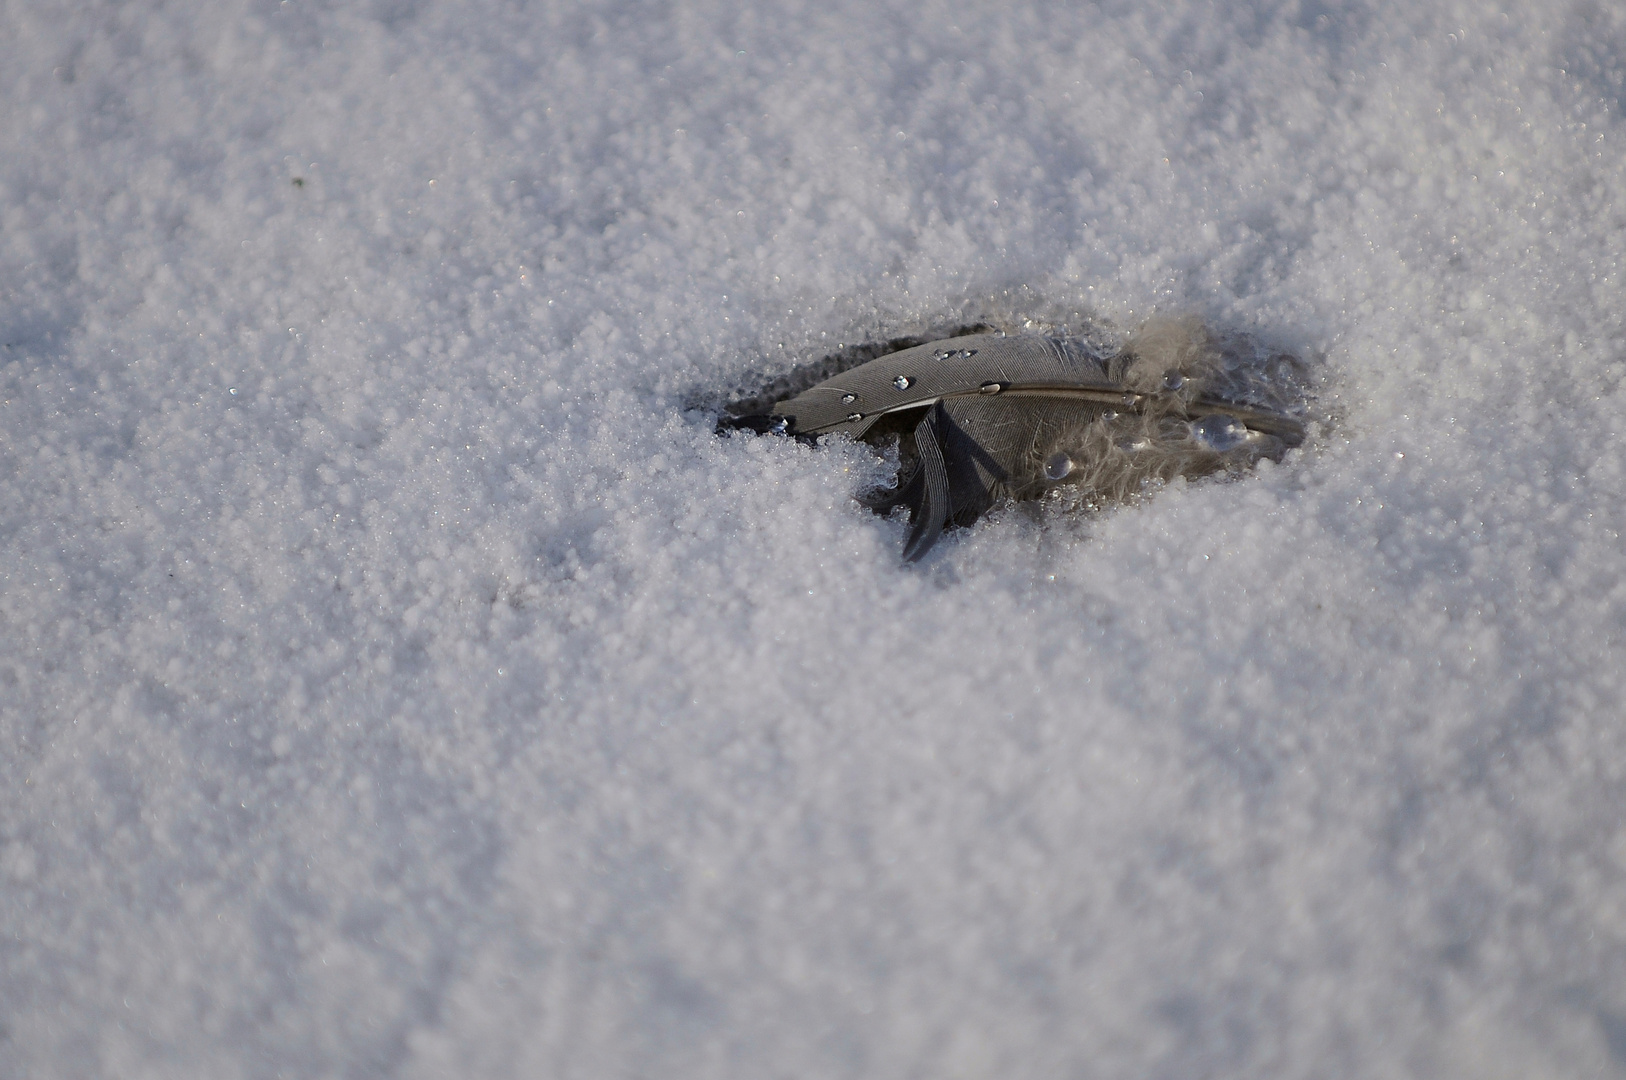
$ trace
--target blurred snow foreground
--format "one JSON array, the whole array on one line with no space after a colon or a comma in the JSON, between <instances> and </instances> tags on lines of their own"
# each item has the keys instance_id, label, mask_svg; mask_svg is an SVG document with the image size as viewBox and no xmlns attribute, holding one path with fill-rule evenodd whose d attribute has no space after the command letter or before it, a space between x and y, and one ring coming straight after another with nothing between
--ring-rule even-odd
<instances>
[{"instance_id":1,"label":"blurred snow foreground","mask_svg":"<svg viewBox=\"0 0 1626 1080\"><path fill-rule=\"evenodd\" d=\"M1626 1075L1626 553L1626 323L1626 13L1613 3L1144 3L498 4L481 0L106 4L11 0L0 9L0 1074L10 1077L1497 1077ZM715 437L704 401L855 344L971 324L1121 337L1155 313L1184 313L1321 365L1338 423L1242 478L1176 484L1099 516L995 510L900 568L905 522L873 516L848 497L893 468L861 442Z\"/></svg>"}]
</instances>

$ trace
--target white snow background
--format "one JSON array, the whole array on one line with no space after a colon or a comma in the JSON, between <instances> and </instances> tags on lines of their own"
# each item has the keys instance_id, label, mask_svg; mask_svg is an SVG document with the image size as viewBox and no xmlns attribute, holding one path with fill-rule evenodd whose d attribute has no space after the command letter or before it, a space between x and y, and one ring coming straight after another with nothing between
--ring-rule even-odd
<instances>
[{"instance_id":1,"label":"white snow background","mask_svg":"<svg viewBox=\"0 0 1626 1080\"><path fill-rule=\"evenodd\" d=\"M1626 1075L1626 441L1626 189L1626 10L1618 2L1013 2L375 3L7 0L0 8L0 1074L9 1077L1509 1077ZM1130 330L1151 313L1190 313L1316 360L1337 422L1281 464L1232 482L1192 482L1095 518L1007 509L900 567L903 521L877 519L849 498L888 469L867 447L712 434L717 401L848 344L977 320Z\"/></svg>"}]
</instances>

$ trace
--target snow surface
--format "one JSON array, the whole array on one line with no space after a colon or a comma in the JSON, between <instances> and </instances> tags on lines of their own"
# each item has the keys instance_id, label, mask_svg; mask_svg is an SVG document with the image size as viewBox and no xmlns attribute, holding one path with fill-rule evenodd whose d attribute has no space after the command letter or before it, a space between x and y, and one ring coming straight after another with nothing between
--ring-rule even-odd
<instances>
[{"instance_id":1,"label":"snow surface","mask_svg":"<svg viewBox=\"0 0 1626 1080\"><path fill-rule=\"evenodd\" d=\"M603 3L6 0L0 12L0 1067L4 1077L1626 1077L1626 439L1626 120L1626 8L1605 2L1033 2ZM716 401L849 344L980 319L1128 331L1152 312L1189 313L1317 360L1337 421L1304 450L1241 481L1188 483L1096 518L1012 509L946 538L921 567L899 567L903 522L869 516L848 495L888 471L867 447L712 434Z\"/></svg>"}]
</instances>

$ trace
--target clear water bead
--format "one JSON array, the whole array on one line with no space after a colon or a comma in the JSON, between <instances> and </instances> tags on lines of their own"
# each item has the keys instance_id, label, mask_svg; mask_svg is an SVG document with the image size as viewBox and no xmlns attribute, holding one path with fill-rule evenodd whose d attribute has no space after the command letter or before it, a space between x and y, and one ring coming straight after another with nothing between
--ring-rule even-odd
<instances>
[{"instance_id":1,"label":"clear water bead","mask_svg":"<svg viewBox=\"0 0 1626 1080\"><path fill-rule=\"evenodd\" d=\"M899 374L892 381L895 388L900 391L908 390L914 384L914 379L910 376Z\"/></svg>"},{"instance_id":2,"label":"clear water bead","mask_svg":"<svg viewBox=\"0 0 1626 1080\"><path fill-rule=\"evenodd\" d=\"M787 433L789 428L789 420L785 417L775 417L770 421L769 430L776 435L783 435Z\"/></svg>"},{"instance_id":3,"label":"clear water bead","mask_svg":"<svg viewBox=\"0 0 1626 1080\"><path fill-rule=\"evenodd\" d=\"M850 414L846 418L846 422L852 423L860 420L864 417L862 413L855 412Z\"/></svg>"},{"instance_id":4,"label":"clear water bead","mask_svg":"<svg viewBox=\"0 0 1626 1080\"><path fill-rule=\"evenodd\" d=\"M843 394L840 401L844 404L853 404L857 399L857 394L849 392Z\"/></svg>"},{"instance_id":5,"label":"clear water bead","mask_svg":"<svg viewBox=\"0 0 1626 1080\"><path fill-rule=\"evenodd\" d=\"M1074 470L1074 461L1064 452L1058 451L1047 458L1044 464L1044 473L1048 480L1059 481L1067 477Z\"/></svg>"},{"instance_id":6,"label":"clear water bead","mask_svg":"<svg viewBox=\"0 0 1626 1080\"><path fill-rule=\"evenodd\" d=\"M1166 373L1163 380L1163 386L1165 390L1175 391L1181 389L1185 383L1185 377L1178 371Z\"/></svg>"},{"instance_id":7,"label":"clear water bead","mask_svg":"<svg viewBox=\"0 0 1626 1080\"><path fill-rule=\"evenodd\" d=\"M1248 439L1248 430L1245 424L1234 417L1223 414L1211 414L1193 421L1190 426L1193 439L1207 449L1218 452L1225 452L1243 444Z\"/></svg>"},{"instance_id":8,"label":"clear water bead","mask_svg":"<svg viewBox=\"0 0 1626 1080\"><path fill-rule=\"evenodd\" d=\"M1003 384L997 381L992 381L983 382L979 388L980 393L987 395L998 394L1003 388Z\"/></svg>"},{"instance_id":9,"label":"clear water bead","mask_svg":"<svg viewBox=\"0 0 1626 1080\"><path fill-rule=\"evenodd\" d=\"M1117 419L1118 415L1117 411L1112 409L1105 409L1100 414L1100 419L1109 423Z\"/></svg>"},{"instance_id":10,"label":"clear water bead","mask_svg":"<svg viewBox=\"0 0 1626 1080\"><path fill-rule=\"evenodd\" d=\"M1136 436L1119 439L1115 444L1118 449L1127 453L1134 453L1150 448L1151 440L1145 437Z\"/></svg>"}]
</instances>

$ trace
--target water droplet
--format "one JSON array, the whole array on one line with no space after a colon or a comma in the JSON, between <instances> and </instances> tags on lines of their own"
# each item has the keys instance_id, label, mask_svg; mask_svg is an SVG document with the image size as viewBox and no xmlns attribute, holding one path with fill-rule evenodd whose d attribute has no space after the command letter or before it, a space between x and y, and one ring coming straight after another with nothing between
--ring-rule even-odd
<instances>
[{"instance_id":1,"label":"water droplet","mask_svg":"<svg viewBox=\"0 0 1626 1080\"><path fill-rule=\"evenodd\" d=\"M1115 445L1119 450L1129 453L1134 453L1150 448L1151 440L1145 437L1137 437L1120 438Z\"/></svg>"},{"instance_id":2,"label":"water droplet","mask_svg":"<svg viewBox=\"0 0 1626 1080\"><path fill-rule=\"evenodd\" d=\"M1226 414L1211 414L1193 421L1190 426L1193 439L1207 449L1217 452L1229 451L1243 444L1248 439L1248 429L1242 421Z\"/></svg>"},{"instance_id":3,"label":"water droplet","mask_svg":"<svg viewBox=\"0 0 1626 1080\"><path fill-rule=\"evenodd\" d=\"M849 392L843 394L840 401L844 404L851 404L857 400L857 394Z\"/></svg>"},{"instance_id":4,"label":"water droplet","mask_svg":"<svg viewBox=\"0 0 1626 1080\"><path fill-rule=\"evenodd\" d=\"M773 434L780 435L784 435L788 433L789 427L789 421L787 417L779 416L772 419L769 425L769 429Z\"/></svg>"},{"instance_id":5,"label":"water droplet","mask_svg":"<svg viewBox=\"0 0 1626 1080\"><path fill-rule=\"evenodd\" d=\"M1074 461L1064 452L1058 451L1047 458L1044 464L1044 474L1050 481L1060 481L1069 475L1074 469Z\"/></svg>"},{"instance_id":6,"label":"water droplet","mask_svg":"<svg viewBox=\"0 0 1626 1080\"><path fill-rule=\"evenodd\" d=\"M1100 417L1104 422L1111 422L1117 419L1118 415L1117 411L1112 409L1106 409L1101 412Z\"/></svg>"},{"instance_id":7,"label":"water droplet","mask_svg":"<svg viewBox=\"0 0 1626 1080\"><path fill-rule=\"evenodd\" d=\"M900 391L908 390L914 384L914 379L910 376L899 374L893 380L893 384L896 389Z\"/></svg>"},{"instance_id":8,"label":"water droplet","mask_svg":"<svg viewBox=\"0 0 1626 1080\"><path fill-rule=\"evenodd\" d=\"M850 413L846 418L846 422L850 423L859 421L863 418L863 414L858 412Z\"/></svg>"},{"instance_id":9,"label":"water droplet","mask_svg":"<svg viewBox=\"0 0 1626 1080\"><path fill-rule=\"evenodd\" d=\"M1003 388L1003 384L997 381L988 381L981 384L979 389L980 393L987 395L998 394Z\"/></svg>"},{"instance_id":10,"label":"water droplet","mask_svg":"<svg viewBox=\"0 0 1626 1080\"><path fill-rule=\"evenodd\" d=\"M958 351L958 357L966 359L973 357L978 351L974 349L962 349Z\"/></svg>"},{"instance_id":11,"label":"water droplet","mask_svg":"<svg viewBox=\"0 0 1626 1080\"><path fill-rule=\"evenodd\" d=\"M938 350L934 351L933 358L939 361L943 361L952 357L954 353L948 350Z\"/></svg>"},{"instance_id":12,"label":"water droplet","mask_svg":"<svg viewBox=\"0 0 1626 1080\"><path fill-rule=\"evenodd\" d=\"M1175 391L1181 389L1185 383L1185 377L1178 371L1166 373L1163 380L1163 386L1165 390Z\"/></svg>"},{"instance_id":13,"label":"water droplet","mask_svg":"<svg viewBox=\"0 0 1626 1080\"><path fill-rule=\"evenodd\" d=\"M232 386L229 390L229 394L233 396L238 396L238 389Z\"/></svg>"},{"instance_id":14,"label":"water droplet","mask_svg":"<svg viewBox=\"0 0 1626 1080\"><path fill-rule=\"evenodd\" d=\"M1124 407L1131 409L1137 404L1137 395L1130 393L1125 393L1122 397L1121 402Z\"/></svg>"}]
</instances>

